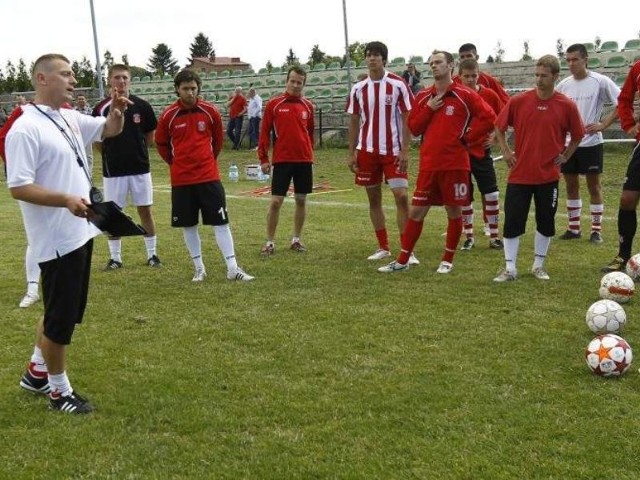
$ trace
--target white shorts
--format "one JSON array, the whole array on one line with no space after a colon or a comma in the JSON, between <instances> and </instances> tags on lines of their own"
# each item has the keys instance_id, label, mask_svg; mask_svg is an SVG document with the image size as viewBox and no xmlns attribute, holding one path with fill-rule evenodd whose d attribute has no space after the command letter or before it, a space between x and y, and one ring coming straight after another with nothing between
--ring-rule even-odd
<instances>
[{"instance_id":1,"label":"white shorts","mask_svg":"<svg viewBox=\"0 0 640 480\"><path fill-rule=\"evenodd\" d=\"M153 204L153 190L151 176L150 172L145 174L115 177L105 177L103 180L103 185L105 200L109 201L113 201L122 208L125 208L127 204L127 196L130 192L132 204L137 207L140 206L149 206Z\"/></svg>"}]
</instances>

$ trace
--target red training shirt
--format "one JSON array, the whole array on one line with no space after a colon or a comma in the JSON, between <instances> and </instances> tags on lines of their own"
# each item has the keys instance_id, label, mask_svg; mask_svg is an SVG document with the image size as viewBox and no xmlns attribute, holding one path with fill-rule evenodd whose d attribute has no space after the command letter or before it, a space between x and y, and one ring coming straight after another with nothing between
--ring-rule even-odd
<instances>
[{"instance_id":1,"label":"red training shirt","mask_svg":"<svg viewBox=\"0 0 640 480\"><path fill-rule=\"evenodd\" d=\"M231 119L239 117L241 112L244 110L247 104L247 99L242 95L234 95L231 102L229 106L229 116Z\"/></svg>"},{"instance_id":2,"label":"red training shirt","mask_svg":"<svg viewBox=\"0 0 640 480\"><path fill-rule=\"evenodd\" d=\"M636 123L634 115L634 105L633 107L634 98L636 91L640 96L640 60L631 67L618 97L618 102L617 109L620 120L621 128L626 131L633 127ZM636 136L636 140L640 142L640 131Z\"/></svg>"},{"instance_id":3,"label":"red training shirt","mask_svg":"<svg viewBox=\"0 0 640 480\"><path fill-rule=\"evenodd\" d=\"M480 71L477 81L477 84L490 89L496 93L502 102L506 104L510 97L500 82L494 77L487 73ZM454 76L454 81L458 83L462 83L458 75Z\"/></svg>"}]
</instances>

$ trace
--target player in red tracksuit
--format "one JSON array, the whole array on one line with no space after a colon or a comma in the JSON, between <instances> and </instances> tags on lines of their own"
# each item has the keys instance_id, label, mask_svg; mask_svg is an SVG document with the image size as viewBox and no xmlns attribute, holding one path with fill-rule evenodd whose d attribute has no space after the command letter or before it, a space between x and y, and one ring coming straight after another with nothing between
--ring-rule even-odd
<instances>
[{"instance_id":1,"label":"player in red tracksuit","mask_svg":"<svg viewBox=\"0 0 640 480\"><path fill-rule=\"evenodd\" d=\"M220 153L223 142L222 121L216 107L197 98L201 87L201 78L192 70L181 70L174 79L174 85L179 99L165 109L159 121L155 135L155 141L160 155L169 164L172 190L172 227L182 227L185 243L194 263L195 273L192 282L203 282L206 276L206 270L202 259L201 242L197 227L200 213L204 224L213 226L216 242L225 260L227 268L227 280L249 281L255 279L240 268L236 261L234 245L230 229L224 189L221 183L217 158Z\"/></svg>"},{"instance_id":2,"label":"player in red tracksuit","mask_svg":"<svg viewBox=\"0 0 640 480\"><path fill-rule=\"evenodd\" d=\"M494 137L493 132L482 140L483 155L479 157L471 156L471 173L477 184L481 195L485 225L490 236L489 245L491 249L503 249L503 244L499 237L499 192L495 170L490 150ZM504 106L498 95L492 90L477 83L479 75L479 69L477 61L473 59L466 59L459 63L459 77L464 85L477 92L480 96L492 109L497 116ZM474 212L472 203L473 199L473 184L470 179L470 200L468 205L464 206L462 211L463 221L463 230L466 238L460 250L470 250L475 244L473 225Z\"/></svg>"},{"instance_id":3,"label":"player in red tracksuit","mask_svg":"<svg viewBox=\"0 0 640 480\"><path fill-rule=\"evenodd\" d=\"M631 67L619 95L617 108L621 127L628 135L636 140L631 159L628 165L621 195L617 221L619 237L619 248L618 253L611 263L603 268L602 272L624 271L627 262L632 254L632 246L637 227L637 215L636 211L640 198L640 124L634 115L634 99L637 92L640 96L640 60Z\"/></svg>"},{"instance_id":4,"label":"player in red tracksuit","mask_svg":"<svg viewBox=\"0 0 640 480\"><path fill-rule=\"evenodd\" d=\"M275 236L280 210L291 183L293 180L295 199L294 228L290 249L301 253L306 251L306 247L301 243L300 238L306 215L306 195L312 192L313 182L314 109L313 104L301 95L306 79L306 72L298 66L293 66L288 70L285 92L270 99L265 108L258 145L258 156L260 160L262 172L266 174L272 170L271 200L267 215L267 240L261 251L261 255L268 256L275 253ZM271 164L269 160L269 150L272 134L274 138Z\"/></svg>"},{"instance_id":5,"label":"player in red tracksuit","mask_svg":"<svg viewBox=\"0 0 640 480\"><path fill-rule=\"evenodd\" d=\"M444 205L448 218L445 250L436 273L448 274L453 266L453 259L462 231L461 207L468 204L470 160L469 154L480 157L483 153L483 141L492 129L496 115L477 93L466 87L453 83L452 74L454 59L450 52L434 51L429 62L435 82L433 86L423 90L417 95L414 106L409 114L408 125L414 136L424 135L421 147L419 172L407 223L402 236L402 249L396 260L378 270L383 273L407 270L409 257L422 231L424 219L432 205Z\"/></svg>"},{"instance_id":6,"label":"player in red tracksuit","mask_svg":"<svg viewBox=\"0 0 640 480\"><path fill-rule=\"evenodd\" d=\"M545 55L538 60L535 72L536 88L512 97L496 120L496 136L506 163L510 169L505 198L504 251L506 266L494 279L495 283L516 280L517 276L516 264L520 237L524 234L532 198L535 204L536 231L534 242L534 260L531 272L538 280L549 280L549 276L544 269L544 262L552 238L555 234L555 216L557 209L560 168L575 151L585 133L581 118L576 104L566 96L554 90L560 69L558 59L551 55ZM513 127L515 138L515 152L508 146L505 135L508 127ZM568 135L571 140L564 147Z\"/></svg>"}]
</instances>

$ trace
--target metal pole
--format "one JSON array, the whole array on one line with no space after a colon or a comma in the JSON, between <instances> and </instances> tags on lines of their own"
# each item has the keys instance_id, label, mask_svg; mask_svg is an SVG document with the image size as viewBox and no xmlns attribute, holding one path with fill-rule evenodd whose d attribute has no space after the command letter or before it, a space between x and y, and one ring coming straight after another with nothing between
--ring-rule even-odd
<instances>
[{"instance_id":1,"label":"metal pole","mask_svg":"<svg viewBox=\"0 0 640 480\"><path fill-rule=\"evenodd\" d=\"M94 9L93 0L89 0L90 2L90 6L92 22L94 42L94 46L96 59L96 70L99 95L100 101L104 96L104 89L102 77L99 48L98 45L97 31L96 26Z\"/></svg>"},{"instance_id":2,"label":"metal pole","mask_svg":"<svg viewBox=\"0 0 640 480\"><path fill-rule=\"evenodd\" d=\"M350 57L348 35L347 13L346 6L346 0L342 0L343 8L344 33L345 39L345 48L346 54L345 54L347 69L347 82L348 90L351 91L351 78Z\"/></svg>"}]
</instances>

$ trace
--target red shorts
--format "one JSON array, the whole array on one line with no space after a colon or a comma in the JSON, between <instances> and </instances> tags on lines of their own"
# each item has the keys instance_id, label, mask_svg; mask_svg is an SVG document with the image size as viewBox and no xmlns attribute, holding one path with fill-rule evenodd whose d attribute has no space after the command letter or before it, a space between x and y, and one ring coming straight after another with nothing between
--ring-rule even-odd
<instances>
[{"instance_id":1,"label":"red shorts","mask_svg":"<svg viewBox=\"0 0 640 480\"><path fill-rule=\"evenodd\" d=\"M469 171L465 170L449 170L445 171L420 171L417 178L416 187L412 199L412 205L419 206L439 206L443 205L452 206L466 206L469 202Z\"/></svg>"},{"instance_id":2,"label":"red shorts","mask_svg":"<svg viewBox=\"0 0 640 480\"><path fill-rule=\"evenodd\" d=\"M382 184L383 178L388 182L395 179L404 180L408 179L407 173L402 173L398 172L396 162L398 156L392 155L384 155L358 150L357 155L357 162L358 170L355 180L356 185L365 186L372 186Z\"/></svg>"}]
</instances>

